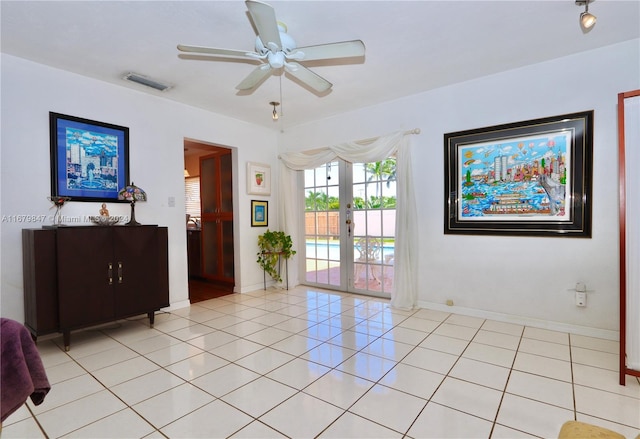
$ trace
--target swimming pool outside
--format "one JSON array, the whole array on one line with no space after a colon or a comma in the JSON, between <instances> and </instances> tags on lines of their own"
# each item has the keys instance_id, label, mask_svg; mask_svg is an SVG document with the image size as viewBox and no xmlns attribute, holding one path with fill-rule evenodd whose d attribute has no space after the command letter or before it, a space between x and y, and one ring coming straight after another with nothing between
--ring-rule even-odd
<instances>
[{"instance_id":1,"label":"swimming pool outside","mask_svg":"<svg viewBox=\"0 0 640 439\"><path fill-rule=\"evenodd\" d=\"M320 241L314 242L307 239L305 247L305 257L308 259L323 259L333 261L340 261L340 242L332 242ZM382 259L387 261L393 257L395 247L393 242L385 242L382 248ZM356 248L356 244L354 242L354 257L358 259L358 252Z\"/></svg>"}]
</instances>

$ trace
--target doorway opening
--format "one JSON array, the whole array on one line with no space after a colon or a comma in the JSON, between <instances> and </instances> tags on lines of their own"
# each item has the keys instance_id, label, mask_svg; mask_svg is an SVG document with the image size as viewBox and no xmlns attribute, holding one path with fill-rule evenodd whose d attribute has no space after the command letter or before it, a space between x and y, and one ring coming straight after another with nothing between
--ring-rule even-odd
<instances>
[{"instance_id":1,"label":"doorway opening","mask_svg":"<svg viewBox=\"0 0 640 439\"><path fill-rule=\"evenodd\" d=\"M234 263L233 210L233 180L232 149L186 139L184 139L184 162L186 225L189 283L189 301L193 303L233 293L235 284Z\"/></svg>"}]
</instances>

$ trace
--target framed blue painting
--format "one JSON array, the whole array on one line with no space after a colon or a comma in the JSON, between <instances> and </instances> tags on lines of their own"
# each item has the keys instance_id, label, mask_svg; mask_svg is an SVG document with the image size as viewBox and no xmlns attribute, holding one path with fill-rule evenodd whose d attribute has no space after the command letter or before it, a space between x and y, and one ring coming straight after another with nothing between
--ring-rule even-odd
<instances>
[{"instance_id":1,"label":"framed blue painting","mask_svg":"<svg viewBox=\"0 0 640 439\"><path fill-rule=\"evenodd\" d=\"M482 234L552 236L591 238L593 110L514 123L444 134L445 162L445 234Z\"/></svg>"},{"instance_id":2,"label":"framed blue painting","mask_svg":"<svg viewBox=\"0 0 640 439\"><path fill-rule=\"evenodd\" d=\"M268 201L251 200L251 227L268 227Z\"/></svg>"},{"instance_id":3,"label":"framed blue painting","mask_svg":"<svg viewBox=\"0 0 640 439\"><path fill-rule=\"evenodd\" d=\"M51 184L51 196L69 197L71 201L118 202L118 191L129 183L129 129L126 127L50 112Z\"/></svg>"}]
</instances>

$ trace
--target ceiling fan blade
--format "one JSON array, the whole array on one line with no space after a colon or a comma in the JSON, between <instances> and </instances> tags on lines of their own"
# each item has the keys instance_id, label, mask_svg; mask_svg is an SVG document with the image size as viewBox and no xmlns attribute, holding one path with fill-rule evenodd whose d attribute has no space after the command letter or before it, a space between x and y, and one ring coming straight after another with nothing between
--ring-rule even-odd
<instances>
[{"instance_id":1,"label":"ceiling fan blade","mask_svg":"<svg viewBox=\"0 0 640 439\"><path fill-rule=\"evenodd\" d=\"M331 59L364 56L365 52L365 48L364 43L360 40L349 41L332 43L310 46L296 48L289 53L286 57L300 61L305 61Z\"/></svg>"},{"instance_id":2,"label":"ceiling fan blade","mask_svg":"<svg viewBox=\"0 0 640 439\"><path fill-rule=\"evenodd\" d=\"M274 9L269 4L254 0L246 0L245 2L250 14L257 29L260 39L265 47L269 47L269 43L273 43L277 46L277 50L281 50L282 44Z\"/></svg>"},{"instance_id":3,"label":"ceiling fan blade","mask_svg":"<svg viewBox=\"0 0 640 439\"><path fill-rule=\"evenodd\" d=\"M290 62L285 64L286 71L293 76L316 91L321 93L328 90L333 86L330 82L300 64L294 62Z\"/></svg>"},{"instance_id":4,"label":"ceiling fan blade","mask_svg":"<svg viewBox=\"0 0 640 439\"><path fill-rule=\"evenodd\" d=\"M206 47L185 45L179 44L177 47L179 51L194 53L201 53L214 55L226 57L230 57L248 59L254 60L264 58L264 57L255 52L229 49L225 49Z\"/></svg>"},{"instance_id":5,"label":"ceiling fan blade","mask_svg":"<svg viewBox=\"0 0 640 439\"><path fill-rule=\"evenodd\" d=\"M262 64L255 69L240 83L236 87L236 89L241 90L248 90L252 89L258 85L263 79L271 74L271 68L269 64Z\"/></svg>"}]
</instances>

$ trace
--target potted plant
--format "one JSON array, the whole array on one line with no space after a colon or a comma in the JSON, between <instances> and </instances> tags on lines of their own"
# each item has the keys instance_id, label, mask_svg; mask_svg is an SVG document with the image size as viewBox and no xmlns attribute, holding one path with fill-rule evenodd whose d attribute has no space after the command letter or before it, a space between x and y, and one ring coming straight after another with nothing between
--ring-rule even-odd
<instances>
[{"instance_id":1,"label":"potted plant","mask_svg":"<svg viewBox=\"0 0 640 439\"><path fill-rule=\"evenodd\" d=\"M278 271L276 266L278 262L279 258L288 259L295 255L296 251L292 249L293 245L291 237L282 231L272 231L268 230L258 237L258 245L259 249L257 262L264 271L269 274L272 278L278 282L282 282L282 279Z\"/></svg>"}]
</instances>

